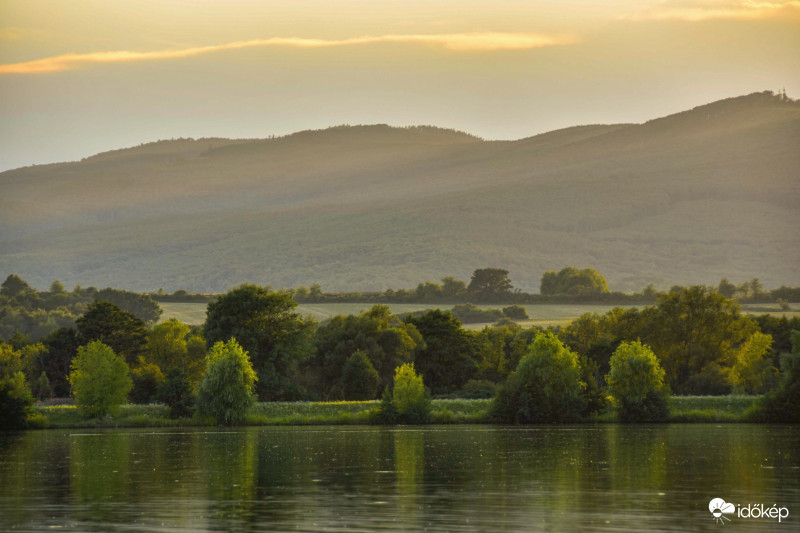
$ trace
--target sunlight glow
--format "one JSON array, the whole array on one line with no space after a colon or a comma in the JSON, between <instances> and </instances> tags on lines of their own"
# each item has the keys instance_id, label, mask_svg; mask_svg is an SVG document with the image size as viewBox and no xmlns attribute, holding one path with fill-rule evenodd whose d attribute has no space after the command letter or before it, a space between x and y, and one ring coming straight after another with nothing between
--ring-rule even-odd
<instances>
[{"instance_id":1,"label":"sunlight glow","mask_svg":"<svg viewBox=\"0 0 800 533\"><path fill-rule=\"evenodd\" d=\"M455 33L453 34L422 34L367 36L337 40L331 40L300 38L276 38L239 41L217 45L170 50L162 50L146 52L126 51L114 51L79 54L67 54L20 63L0 65L0 74L31 74L64 71L74 69L84 65L94 64L175 59L191 57L209 53L260 47L322 48L329 47L363 45L381 43L415 43L442 47L448 50L462 52L484 52L508 50L521 50L578 43L577 37L567 35L555 36L521 33Z\"/></svg>"}]
</instances>

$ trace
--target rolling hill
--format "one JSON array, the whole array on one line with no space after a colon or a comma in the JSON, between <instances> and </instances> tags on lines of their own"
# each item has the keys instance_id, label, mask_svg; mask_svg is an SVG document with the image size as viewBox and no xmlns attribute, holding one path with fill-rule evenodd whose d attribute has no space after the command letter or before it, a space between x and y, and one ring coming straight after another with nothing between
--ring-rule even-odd
<instances>
[{"instance_id":1,"label":"rolling hill","mask_svg":"<svg viewBox=\"0 0 800 533\"><path fill-rule=\"evenodd\" d=\"M800 283L800 103L769 93L757 93L716 102L641 124L579 126L515 141L486 141L464 133L432 127L343 126L262 140L184 139L157 142L101 154L76 162L22 168L0 173L0 276L17 273L34 285L45 288L55 278L65 283L143 290L223 291L243 281L289 287L319 282L325 290L369 290L411 286L451 274L466 280L476 267L495 266L507 268L516 287L535 292L543 271L568 265L596 267L616 290L637 290L652 282L662 288L677 283L717 283L722 276L737 282L757 276L767 288Z\"/></svg>"}]
</instances>

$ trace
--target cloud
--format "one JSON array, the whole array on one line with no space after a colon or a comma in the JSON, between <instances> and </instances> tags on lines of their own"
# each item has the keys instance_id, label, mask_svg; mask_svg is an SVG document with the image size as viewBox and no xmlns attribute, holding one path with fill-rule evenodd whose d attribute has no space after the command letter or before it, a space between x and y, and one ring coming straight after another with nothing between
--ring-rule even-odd
<instances>
[{"instance_id":1,"label":"cloud","mask_svg":"<svg viewBox=\"0 0 800 533\"><path fill-rule=\"evenodd\" d=\"M426 44L460 52L485 52L509 50L521 50L572 44L578 42L574 36L551 36L539 34L517 33L464 33L462 34L418 34L371 36L334 40L299 38L279 38L248 40L208 46L144 52L130 51L113 51L76 54L67 54L18 63L0 65L0 74L31 74L53 72L75 69L93 64L180 59L217 52L262 47L323 48L362 45L381 43L395 43Z\"/></svg>"},{"instance_id":2,"label":"cloud","mask_svg":"<svg viewBox=\"0 0 800 533\"><path fill-rule=\"evenodd\" d=\"M800 0L778 0L770 1L748 0L665 0L650 8L635 14L625 16L624 19L635 20L681 20L695 22L713 19L759 19L800 14Z\"/></svg>"}]
</instances>

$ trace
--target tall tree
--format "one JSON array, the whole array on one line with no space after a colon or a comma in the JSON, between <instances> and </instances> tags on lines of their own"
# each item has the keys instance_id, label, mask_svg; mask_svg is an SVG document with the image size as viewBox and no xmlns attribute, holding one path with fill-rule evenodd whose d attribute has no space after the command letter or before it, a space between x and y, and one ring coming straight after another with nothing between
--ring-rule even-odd
<instances>
[{"instance_id":1,"label":"tall tree","mask_svg":"<svg viewBox=\"0 0 800 533\"><path fill-rule=\"evenodd\" d=\"M259 397L264 400L291 399L298 394L291 379L297 364L310 356L313 351L313 320L304 318L294 310L297 306L288 293L276 292L251 284L242 284L209 304L204 329L207 347L211 348L217 343L235 339L248 352L259 379L257 390Z\"/></svg>"},{"instance_id":2,"label":"tall tree","mask_svg":"<svg viewBox=\"0 0 800 533\"><path fill-rule=\"evenodd\" d=\"M19 276L15 274L10 274L0 286L0 294L1 294L9 298L14 298L24 293L33 291L33 289Z\"/></svg>"},{"instance_id":3,"label":"tall tree","mask_svg":"<svg viewBox=\"0 0 800 533\"><path fill-rule=\"evenodd\" d=\"M108 346L129 365L135 365L139 356L146 355L146 338L147 330L144 322L132 314L124 311L110 302L98 300L92 303L84 314L76 320L79 344L84 345L95 340L100 341Z\"/></svg>"},{"instance_id":4,"label":"tall tree","mask_svg":"<svg viewBox=\"0 0 800 533\"><path fill-rule=\"evenodd\" d=\"M592 268L579 269L575 267L567 266L557 273L554 271L546 271L542 277L540 285L540 291L542 295L556 295L587 296L610 292L605 278Z\"/></svg>"},{"instance_id":5,"label":"tall tree","mask_svg":"<svg viewBox=\"0 0 800 533\"><path fill-rule=\"evenodd\" d=\"M415 368L423 375L433 394L438 394L457 391L475 374L477 368L475 348L469 333L462 329L461 323L449 313L436 309L425 312L421 317L410 316L404 321L414 326L422 336L424 342L417 347L414 353Z\"/></svg>"},{"instance_id":6,"label":"tall tree","mask_svg":"<svg viewBox=\"0 0 800 533\"><path fill-rule=\"evenodd\" d=\"M498 268L485 268L475 270L473 274L469 285L467 289L467 294L471 301L476 303L485 302L501 302L508 299L512 293L512 283L508 276L509 272L506 270Z\"/></svg>"}]
</instances>

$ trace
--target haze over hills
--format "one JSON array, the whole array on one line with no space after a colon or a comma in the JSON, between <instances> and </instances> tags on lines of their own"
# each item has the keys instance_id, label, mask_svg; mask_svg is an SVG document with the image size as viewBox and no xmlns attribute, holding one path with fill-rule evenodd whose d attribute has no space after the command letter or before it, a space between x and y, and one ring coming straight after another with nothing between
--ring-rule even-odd
<instances>
[{"instance_id":1,"label":"haze over hills","mask_svg":"<svg viewBox=\"0 0 800 533\"><path fill-rule=\"evenodd\" d=\"M467 281L475 267L506 267L516 287L536 293L542 272L568 265L596 267L616 290L637 290L652 282L664 289L673 284L716 283L724 276L735 282L758 277L767 288L800 283L800 104L771 93L758 93L713 103L642 124L578 126L516 141L486 141L464 133L431 127L344 126L264 140L184 139L157 142L101 154L76 162L21 168L0 174L0 276L17 273L35 286L45 287L56 278L64 283L143 290L223 291L242 282L288 286L320 283L325 290L368 290L403 287L453 274Z\"/></svg>"}]
</instances>

